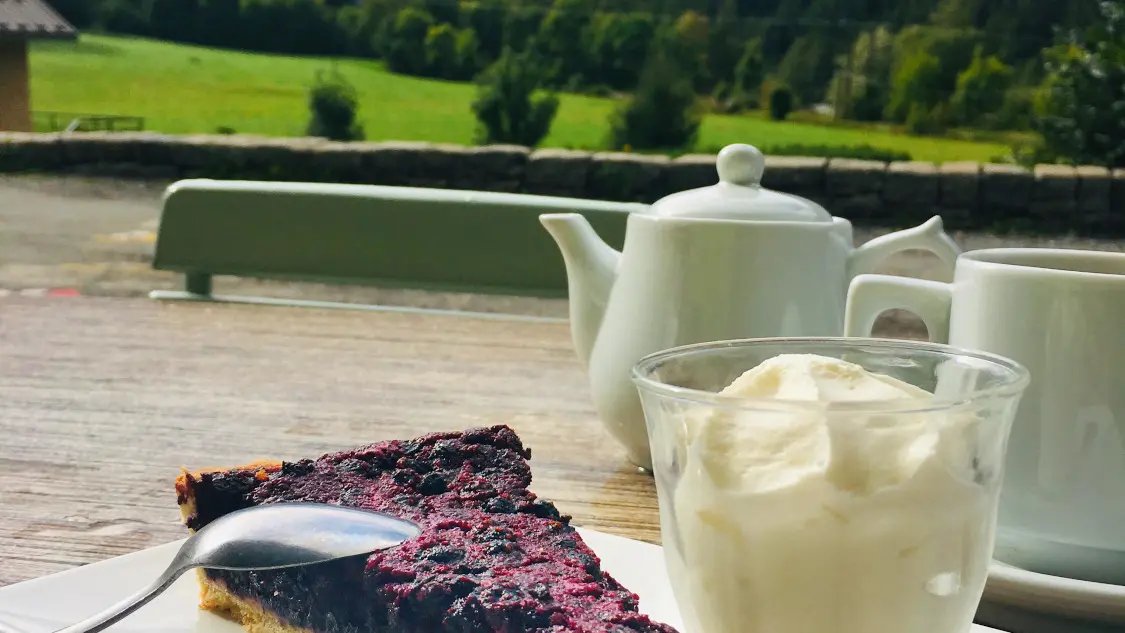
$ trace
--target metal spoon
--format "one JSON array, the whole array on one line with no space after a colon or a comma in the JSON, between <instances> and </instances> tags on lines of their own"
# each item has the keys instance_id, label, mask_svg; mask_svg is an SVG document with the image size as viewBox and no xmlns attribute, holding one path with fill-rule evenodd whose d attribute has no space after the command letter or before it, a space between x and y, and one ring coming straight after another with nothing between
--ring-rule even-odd
<instances>
[{"instance_id":1,"label":"metal spoon","mask_svg":"<svg viewBox=\"0 0 1125 633\"><path fill-rule=\"evenodd\" d=\"M54 633L95 633L102 631L140 608L165 590L186 571L198 567L225 570L255 570L274 569L318 563L392 548L421 533L418 524L380 513L338 506L308 503L278 503L244 509L222 516L198 531L186 540L168 567L155 582L143 590L103 611L76 624L60 629Z\"/></svg>"}]
</instances>

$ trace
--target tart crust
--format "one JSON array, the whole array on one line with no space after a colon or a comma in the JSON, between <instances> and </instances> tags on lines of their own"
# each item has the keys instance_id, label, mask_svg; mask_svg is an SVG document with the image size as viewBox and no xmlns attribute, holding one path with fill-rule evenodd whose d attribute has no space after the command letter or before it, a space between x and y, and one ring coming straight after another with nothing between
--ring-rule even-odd
<instances>
[{"instance_id":1,"label":"tart crust","mask_svg":"<svg viewBox=\"0 0 1125 633\"><path fill-rule=\"evenodd\" d=\"M278 617L256 601L234 595L219 581L209 578L201 568L195 570L200 588L200 608L233 621L243 626L248 633L314 633L313 631L284 622ZM281 469L281 462L274 460L260 460L245 465L232 468L211 467L192 471L184 469L176 481L176 489L180 501L179 506L182 518L185 522L196 511L196 503L188 482L189 476L197 478L206 473L217 473L235 470L275 472Z\"/></svg>"}]
</instances>

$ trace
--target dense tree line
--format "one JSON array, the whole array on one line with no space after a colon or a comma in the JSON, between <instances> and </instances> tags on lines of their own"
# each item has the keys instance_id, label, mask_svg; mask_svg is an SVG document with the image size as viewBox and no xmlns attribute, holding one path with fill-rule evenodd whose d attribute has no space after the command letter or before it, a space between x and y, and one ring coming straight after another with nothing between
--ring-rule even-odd
<instances>
[{"instance_id":1,"label":"dense tree line","mask_svg":"<svg viewBox=\"0 0 1125 633\"><path fill-rule=\"evenodd\" d=\"M109 30L187 42L280 53L385 57L404 72L442 76L475 73L499 58L505 45L519 52L531 46L552 64L546 69L548 84L560 88L634 88L654 37L663 25L672 24L682 43L698 92L710 92L721 84L738 85L737 69L749 52L761 66L790 86L802 103L825 99L829 82L845 63L855 64L858 44L879 30L892 34L893 47L919 49L956 68L943 70L945 80L964 69L977 43L983 47L982 53L1020 72L1036 73L1041 51L1054 43L1054 27L1091 25L1097 18L1097 0L1054 2L1046 0L655 0L469 0L53 0L58 9L82 27L98 24ZM959 54L956 63L942 58L949 51Z\"/></svg>"},{"instance_id":2,"label":"dense tree line","mask_svg":"<svg viewBox=\"0 0 1125 633\"><path fill-rule=\"evenodd\" d=\"M793 108L829 103L841 118L899 123L914 133L940 133L950 126L1002 129L1038 128L1051 108L1048 84L1059 99L1060 69L1076 67L1065 52L1079 45L1075 38L1110 22L1105 11L1120 10L1121 1L1075 0L697 0L261 0L54 0L53 4L79 25L185 42L267 52L383 58L394 72L456 80L478 77L497 86L533 86L528 90L635 93L627 107L615 115L613 145L634 145L627 121L669 121L669 109L682 108L660 133L679 128L684 143L693 138L701 105L723 113L759 107L782 119ZM551 107L526 105L520 97L511 106L542 114ZM540 123L507 123L512 130L538 129ZM643 93L661 102L660 108L644 103ZM484 98L479 107L499 116ZM673 141L662 137L641 146ZM505 66L482 75L493 63ZM1109 39L1123 37L1110 29Z\"/></svg>"}]
</instances>

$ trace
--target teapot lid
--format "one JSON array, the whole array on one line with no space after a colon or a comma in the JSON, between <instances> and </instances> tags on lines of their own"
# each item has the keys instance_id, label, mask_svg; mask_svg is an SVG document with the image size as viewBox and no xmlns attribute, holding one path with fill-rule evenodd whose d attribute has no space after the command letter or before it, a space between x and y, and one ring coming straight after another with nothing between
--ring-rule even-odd
<instances>
[{"instance_id":1,"label":"teapot lid","mask_svg":"<svg viewBox=\"0 0 1125 633\"><path fill-rule=\"evenodd\" d=\"M764 221L832 222L832 215L820 205L808 199L763 188L760 183L765 167L764 155L756 148L746 144L733 144L725 147L718 154L716 164L719 180L717 184L671 194L655 202L650 209L650 214L660 217Z\"/></svg>"}]
</instances>

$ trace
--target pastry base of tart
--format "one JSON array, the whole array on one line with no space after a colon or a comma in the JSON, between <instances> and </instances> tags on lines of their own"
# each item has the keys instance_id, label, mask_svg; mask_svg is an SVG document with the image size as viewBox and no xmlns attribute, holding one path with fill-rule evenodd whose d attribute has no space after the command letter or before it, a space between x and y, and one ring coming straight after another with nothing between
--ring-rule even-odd
<instances>
[{"instance_id":1,"label":"pastry base of tart","mask_svg":"<svg viewBox=\"0 0 1125 633\"><path fill-rule=\"evenodd\" d=\"M277 616L255 601L241 598L231 593L220 583L209 579L202 570L197 570L200 587L200 608L229 619L243 626L248 633L314 633L308 629L300 628L284 622Z\"/></svg>"},{"instance_id":2,"label":"pastry base of tart","mask_svg":"<svg viewBox=\"0 0 1125 633\"><path fill-rule=\"evenodd\" d=\"M221 583L208 577L203 569L196 569L195 572L200 589L200 599L199 608L233 621L244 627L248 633L313 633L311 630L294 626L283 621L257 601L236 596ZM187 493L189 476L198 477L207 472L222 472L231 469L221 468L208 468L189 473L185 471L176 481L176 488L184 500L179 507L184 522L195 512L195 499ZM261 470L267 472L273 472L281 468L281 461L259 461L235 468L239 470Z\"/></svg>"}]
</instances>

